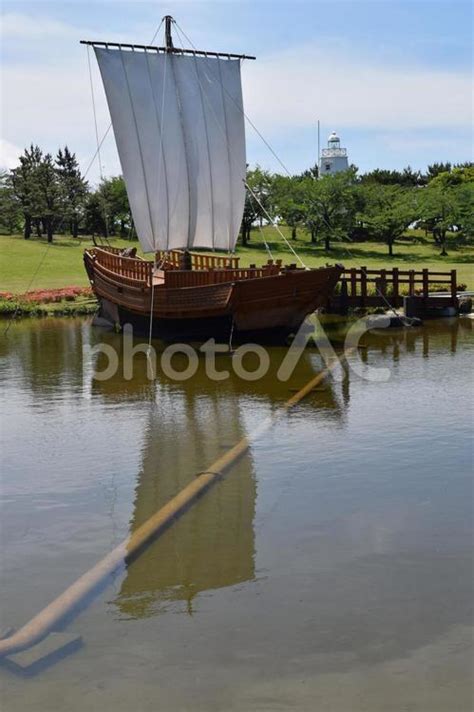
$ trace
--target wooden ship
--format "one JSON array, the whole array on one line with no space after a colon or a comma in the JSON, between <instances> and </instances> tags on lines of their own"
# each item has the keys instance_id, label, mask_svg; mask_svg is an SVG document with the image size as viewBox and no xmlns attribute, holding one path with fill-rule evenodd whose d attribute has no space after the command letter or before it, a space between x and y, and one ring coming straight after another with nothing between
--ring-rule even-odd
<instances>
[{"instance_id":1,"label":"wooden ship","mask_svg":"<svg viewBox=\"0 0 474 712\"><path fill-rule=\"evenodd\" d=\"M265 265L242 268L233 253L241 225L246 189L245 115L243 109L240 66L245 55L226 54L174 47L171 35L172 17L166 17L165 47L92 42L101 73L134 222L143 252L154 257L142 260L133 249L121 250L104 245L85 250L84 259L91 286L99 301L101 317L117 325L132 324L137 332L180 338L226 338L264 340L284 337L297 330L307 315L326 303L339 279L343 267L338 265L309 270L269 259Z\"/></svg>"}]
</instances>

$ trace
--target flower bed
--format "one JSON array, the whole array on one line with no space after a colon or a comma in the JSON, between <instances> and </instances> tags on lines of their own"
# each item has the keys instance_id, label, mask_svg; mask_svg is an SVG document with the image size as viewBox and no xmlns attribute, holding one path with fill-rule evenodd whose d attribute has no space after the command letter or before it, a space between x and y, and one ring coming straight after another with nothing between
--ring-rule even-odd
<instances>
[{"instance_id":1,"label":"flower bed","mask_svg":"<svg viewBox=\"0 0 474 712\"><path fill-rule=\"evenodd\" d=\"M53 289L46 289L29 291L23 294L16 295L9 292L0 292L0 298L4 300L10 300L20 302L36 303L40 304L53 303L57 303L63 301L73 301L78 297L92 297L92 290L87 287L72 287Z\"/></svg>"}]
</instances>

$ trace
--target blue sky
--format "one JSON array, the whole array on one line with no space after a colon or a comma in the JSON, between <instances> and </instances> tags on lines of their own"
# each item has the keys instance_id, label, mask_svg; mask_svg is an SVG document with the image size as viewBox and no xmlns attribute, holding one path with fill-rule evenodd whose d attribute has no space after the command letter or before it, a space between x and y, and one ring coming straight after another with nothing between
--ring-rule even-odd
<instances>
[{"instance_id":1,"label":"blue sky","mask_svg":"<svg viewBox=\"0 0 474 712\"><path fill-rule=\"evenodd\" d=\"M470 2L433 0L352 2L282 1L147 2L118 0L87 2L4 1L2 9L4 30L3 45L2 133L3 165L12 165L19 150L33 140L51 152L66 141L86 166L95 148L86 49L78 44L80 38L149 42L163 14L172 13L198 48L256 53L258 62L244 62L243 75L245 109L291 171L299 171L316 162L316 120L321 119L323 144L330 130L337 129L352 161L363 171L377 167L400 168L408 164L420 169L437 160L463 161L472 159L471 129L472 13ZM276 171L278 164L255 133L247 127L248 161ZM94 75L100 132L106 129L109 117L95 66ZM120 172L113 139L108 139L102 156L106 174ZM90 171L93 182L98 177L97 168Z\"/></svg>"}]
</instances>

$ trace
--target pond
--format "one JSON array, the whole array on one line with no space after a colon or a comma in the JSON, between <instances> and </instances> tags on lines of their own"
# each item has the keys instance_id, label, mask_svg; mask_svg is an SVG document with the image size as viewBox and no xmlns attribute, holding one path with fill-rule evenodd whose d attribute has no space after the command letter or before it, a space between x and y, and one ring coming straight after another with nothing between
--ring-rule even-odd
<instances>
[{"instance_id":1,"label":"pond","mask_svg":"<svg viewBox=\"0 0 474 712\"><path fill-rule=\"evenodd\" d=\"M89 319L18 320L0 340L1 425L1 627L21 627L244 435L251 435L267 416L280 416L226 476L134 561L115 574L104 589L64 629L82 637L82 647L27 675L0 664L1 712L205 711L432 712L468 712L472 707L473 498L472 479L472 401L473 321L467 318L434 322L417 329L380 333L369 338L342 379L327 379L289 412L283 413L283 403L323 367L317 349L307 348L289 381L281 382L275 374L285 350L270 348L270 369L259 381L245 381L229 367L229 378L215 382L206 377L201 357L196 375L176 382L158 370L155 381L147 380L145 355L137 355L133 378L127 380L121 370L107 380L95 380L89 349L103 340L120 353L122 336L92 327ZM387 380L366 380L368 368L389 368ZM224 353L217 358L223 369L233 358Z\"/></svg>"}]
</instances>

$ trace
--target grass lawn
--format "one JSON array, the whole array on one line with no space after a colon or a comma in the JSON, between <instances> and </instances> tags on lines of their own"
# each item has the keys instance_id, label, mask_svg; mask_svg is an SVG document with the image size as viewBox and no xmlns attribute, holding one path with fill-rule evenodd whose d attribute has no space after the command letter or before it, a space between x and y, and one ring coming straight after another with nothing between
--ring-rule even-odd
<instances>
[{"instance_id":1,"label":"grass lawn","mask_svg":"<svg viewBox=\"0 0 474 712\"><path fill-rule=\"evenodd\" d=\"M83 249L93 243L87 238L74 239L66 236L55 237L53 244L49 246L45 239L32 238L26 242L21 236L0 236L0 291L9 291L17 294L36 289L89 285L82 261ZM298 240L290 242L307 266L318 266L339 261L348 267L365 266L369 268L393 267L420 269L424 267L439 271L458 270L458 283L466 284L469 290L474 290L474 247L448 248L449 256L439 257L439 248L430 241L417 243L399 242L395 244L393 258L388 258L386 245L377 243L358 243L336 242L330 254L325 253L320 245L314 247L302 233ZM241 266L263 263L268 257L259 231L255 229L252 233L251 246L244 248L239 246L237 250ZM286 264L297 260L272 227L265 227L264 232L275 259L281 258ZM118 246L138 245L124 240L115 240L111 243ZM288 237L290 232L285 228L281 228Z\"/></svg>"}]
</instances>

